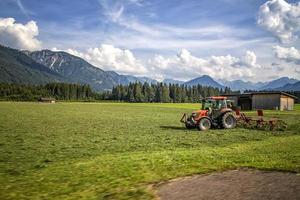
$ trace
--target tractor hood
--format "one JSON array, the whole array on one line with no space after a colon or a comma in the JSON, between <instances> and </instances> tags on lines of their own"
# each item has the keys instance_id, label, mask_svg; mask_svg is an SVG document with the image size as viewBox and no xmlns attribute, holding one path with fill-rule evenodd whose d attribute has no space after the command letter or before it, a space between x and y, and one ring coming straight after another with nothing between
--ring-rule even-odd
<instances>
[{"instance_id":1,"label":"tractor hood","mask_svg":"<svg viewBox=\"0 0 300 200\"><path fill-rule=\"evenodd\" d=\"M192 112L192 116L198 116L196 117L201 116L207 116L208 112L208 110L197 110Z\"/></svg>"}]
</instances>

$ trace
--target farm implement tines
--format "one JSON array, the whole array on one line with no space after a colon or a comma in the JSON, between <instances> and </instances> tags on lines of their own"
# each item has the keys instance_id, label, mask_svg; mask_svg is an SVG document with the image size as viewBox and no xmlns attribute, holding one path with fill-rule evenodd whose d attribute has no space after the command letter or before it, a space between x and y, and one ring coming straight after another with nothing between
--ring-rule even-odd
<instances>
[{"instance_id":1,"label":"farm implement tines","mask_svg":"<svg viewBox=\"0 0 300 200\"><path fill-rule=\"evenodd\" d=\"M282 130L286 128L287 128L287 124L284 121L274 117L269 119L264 118L263 110L257 110L257 117L254 117L246 116L246 114L241 112L238 110L236 110L236 117L238 125L246 128L261 129L274 131L272 130Z\"/></svg>"}]
</instances>

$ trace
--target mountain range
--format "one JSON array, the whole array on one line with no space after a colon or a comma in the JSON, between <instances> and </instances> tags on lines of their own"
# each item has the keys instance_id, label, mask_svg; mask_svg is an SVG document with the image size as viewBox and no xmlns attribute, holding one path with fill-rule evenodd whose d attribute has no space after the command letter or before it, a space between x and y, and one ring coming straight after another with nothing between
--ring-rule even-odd
<instances>
[{"instance_id":1,"label":"mountain range","mask_svg":"<svg viewBox=\"0 0 300 200\"><path fill-rule=\"evenodd\" d=\"M55 51L45 50L29 52L31 51L21 51L0 45L0 82L27 84L41 84L49 82L71 82L75 83L88 84L96 91L110 90L115 86L119 84L128 84L131 82L151 83L155 84L159 81L146 77L140 77L129 75L122 75L112 71L106 71L94 66L81 58L62 51ZM260 82L256 83L248 81L238 80L231 81L225 80L215 80L211 77L207 75L204 75L185 82L172 79L167 79L163 80L163 83L170 84L184 84L190 86L201 84L200 85L221 88L229 87L233 90L273 90L296 91L300 91L300 84L298 80L286 77L284 77L268 82Z\"/></svg>"},{"instance_id":2,"label":"mountain range","mask_svg":"<svg viewBox=\"0 0 300 200\"><path fill-rule=\"evenodd\" d=\"M282 91L300 91L300 81L297 82L293 84L287 84L281 87L276 88L275 90Z\"/></svg>"},{"instance_id":3,"label":"mountain range","mask_svg":"<svg viewBox=\"0 0 300 200\"><path fill-rule=\"evenodd\" d=\"M257 90L262 87L269 83L267 82L258 82L256 83L249 81L235 80L231 81L223 80L219 80L219 81L221 84L231 88L233 90L242 90L240 91L249 90Z\"/></svg>"},{"instance_id":4,"label":"mountain range","mask_svg":"<svg viewBox=\"0 0 300 200\"><path fill-rule=\"evenodd\" d=\"M286 77L282 77L282 78L277 79L267 83L267 84L259 88L259 90L270 90L279 88L284 86L288 84L294 84L298 82L300 80L298 80L291 78Z\"/></svg>"},{"instance_id":5,"label":"mountain range","mask_svg":"<svg viewBox=\"0 0 300 200\"><path fill-rule=\"evenodd\" d=\"M198 77L196 78L191 80L184 83L185 84L189 86L197 85L199 84L205 86L211 86L217 88L224 89L225 87L226 86L222 85L216 81L211 77L207 75L202 75L204 76Z\"/></svg>"},{"instance_id":6,"label":"mountain range","mask_svg":"<svg viewBox=\"0 0 300 200\"><path fill-rule=\"evenodd\" d=\"M263 91L272 90L279 91L277 90L288 91L300 91L300 89L299 84L300 86L299 80L291 78L286 77L282 77L268 82L258 82L256 83L248 81L236 80L231 81L223 80L219 80L219 82L218 82L214 80L210 77L206 75L197 78L187 82L185 82L185 84L190 85L195 85L199 84L204 85L216 87L222 89L220 88L228 87L232 89L230 90L241 90L239 91L252 90Z\"/></svg>"},{"instance_id":7,"label":"mountain range","mask_svg":"<svg viewBox=\"0 0 300 200\"><path fill-rule=\"evenodd\" d=\"M23 51L26 55L30 57L37 62L47 67L51 70L57 73L71 81L78 83L89 84L94 90L98 91L110 89L114 86L120 84L129 84L129 82L133 82L138 81L138 77L131 81L131 78L124 75L120 75L115 72L111 71L105 71L92 65L81 58L72 55L62 51L58 52L54 52L49 50L44 50L40 51L35 51L31 52L27 51Z\"/></svg>"},{"instance_id":8,"label":"mountain range","mask_svg":"<svg viewBox=\"0 0 300 200\"><path fill-rule=\"evenodd\" d=\"M165 79L164 78L163 83L170 84L182 84L185 82L183 81L172 79Z\"/></svg>"},{"instance_id":9,"label":"mountain range","mask_svg":"<svg viewBox=\"0 0 300 200\"><path fill-rule=\"evenodd\" d=\"M49 82L58 82L62 81L69 82L69 80L65 78L56 72L48 68L43 65L36 62L31 58L27 56L23 53L17 50L2 46L0 46L0 81L3 82L9 83L32 84L41 84Z\"/></svg>"},{"instance_id":10,"label":"mountain range","mask_svg":"<svg viewBox=\"0 0 300 200\"><path fill-rule=\"evenodd\" d=\"M286 77L283 77L267 82L258 82L256 83L248 81L236 80L232 81L220 80L221 83L226 86L231 88L233 90L238 90L242 91L247 90L278 90L278 88L283 87L288 84L293 84L299 81L299 80L291 78ZM300 89L300 88L298 89L299 91Z\"/></svg>"}]
</instances>

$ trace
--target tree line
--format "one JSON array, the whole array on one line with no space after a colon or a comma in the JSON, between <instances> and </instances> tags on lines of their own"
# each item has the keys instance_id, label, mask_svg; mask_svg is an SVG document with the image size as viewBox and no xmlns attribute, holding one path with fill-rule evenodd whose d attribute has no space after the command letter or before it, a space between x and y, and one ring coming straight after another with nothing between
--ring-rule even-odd
<instances>
[{"instance_id":1,"label":"tree line","mask_svg":"<svg viewBox=\"0 0 300 200\"><path fill-rule=\"evenodd\" d=\"M295 104L296 103L300 103L300 91L292 91L288 92L288 93L297 97Z\"/></svg>"},{"instance_id":2,"label":"tree line","mask_svg":"<svg viewBox=\"0 0 300 200\"><path fill-rule=\"evenodd\" d=\"M162 83L152 84L136 82L137 83L131 83L128 85L118 85L113 88L111 93L107 93L107 96L104 96L103 99L107 99L119 101L132 102L172 102L176 103L189 102L200 102L201 97L213 96L223 94L231 93L230 88L225 87L224 89L220 89L212 87L199 85L195 86L191 86L175 84L166 84Z\"/></svg>"},{"instance_id":3,"label":"tree line","mask_svg":"<svg viewBox=\"0 0 300 200\"><path fill-rule=\"evenodd\" d=\"M89 100L94 99L98 95L91 91L90 85L85 85L65 83L50 83L43 85L30 85L18 84L0 83L0 98L4 100L27 101L33 101L37 100L42 97L51 97L60 100Z\"/></svg>"},{"instance_id":4,"label":"tree line","mask_svg":"<svg viewBox=\"0 0 300 200\"><path fill-rule=\"evenodd\" d=\"M50 83L43 85L30 85L18 84L0 83L0 100L25 101L36 101L42 97L51 97L58 100L77 101L91 101L106 100L130 102L172 102L176 103L189 102L195 103L200 101L201 97L205 97L233 93L227 86L224 89L220 89L212 87L199 85L193 86L174 84L166 84L162 83L152 84L136 82L137 83L131 83L127 85L117 85L110 91L105 91L98 93L93 91L89 85L85 84L55 83ZM299 98L295 101L300 103L300 91L287 92ZM244 92L254 92L249 90Z\"/></svg>"},{"instance_id":5,"label":"tree line","mask_svg":"<svg viewBox=\"0 0 300 200\"><path fill-rule=\"evenodd\" d=\"M94 92L89 85L72 84L68 83L50 83L43 85L28 85L16 84L0 83L0 99L4 100L27 101L35 101L43 97L51 97L60 100L84 100L88 101L101 100L108 100L130 102L172 102L176 103L185 102L200 102L200 98L203 97L218 95L232 92L229 88L221 89L205 86L198 85L196 86L190 86L174 84L164 84L162 83L152 84L136 82L137 83L131 83L127 85L117 85L110 91L106 91L98 93Z\"/></svg>"}]
</instances>

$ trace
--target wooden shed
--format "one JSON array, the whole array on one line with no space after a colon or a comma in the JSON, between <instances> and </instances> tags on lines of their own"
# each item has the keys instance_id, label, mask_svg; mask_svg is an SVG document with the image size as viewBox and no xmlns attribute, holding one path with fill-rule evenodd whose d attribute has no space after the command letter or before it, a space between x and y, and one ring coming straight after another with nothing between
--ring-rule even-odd
<instances>
[{"instance_id":1,"label":"wooden shed","mask_svg":"<svg viewBox=\"0 0 300 200\"><path fill-rule=\"evenodd\" d=\"M241 110L250 110L254 109L255 110L259 109L286 110L293 110L294 108L294 104L296 97L290 94L283 92L254 92L250 93L238 94L233 94L225 95L229 99L233 101L234 105L240 107Z\"/></svg>"},{"instance_id":2,"label":"wooden shed","mask_svg":"<svg viewBox=\"0 0 300 200\"><path fill-rule=\"evenodd\" d=\"M267 109L286 110L293 110L294 108L294 101L296 98L296 97L287 93L281 92L259 92L255 93L252 93L252 109Z\"/></svg>"},{"instance_id":3,"label":"wooden shed","mask_svg":"<svg viewBox=\"0 0 300 200\"><path fill-rule=\"evenodd\" d=\"M56 101L56 99L54 98L50 98L52 97L48 98L42 97L39 99L39 102L46 103L55 103Z\"/></svg>"}]
</instances>

